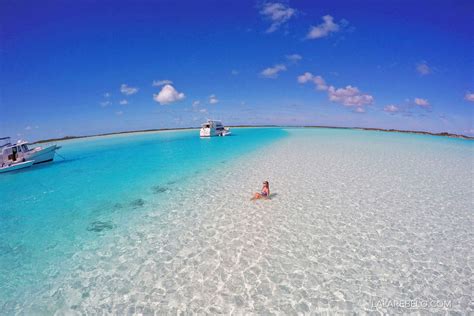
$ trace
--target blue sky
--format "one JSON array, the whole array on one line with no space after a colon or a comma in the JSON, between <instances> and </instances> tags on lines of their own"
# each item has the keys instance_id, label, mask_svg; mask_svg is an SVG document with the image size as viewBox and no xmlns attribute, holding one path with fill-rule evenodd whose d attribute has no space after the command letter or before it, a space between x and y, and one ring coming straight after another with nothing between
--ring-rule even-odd
<instances>
[{"instance_id":1,"label":"blue sky","mask_svg":"<svg viewBox=\"0 0 474 316\"><path fill-rule=\"evenodd\" d=\"M1 35L0 40L0 134L32 140L70 135L82 135L126 130L197 126L207 118L222 119L225 124L266 124L355 126L450 132L473 135L474 83L473 75L474 37L472 25L474 6L471 1L292 1L52 1L44 2L7 0L2 2L0 13Z\"/></svg>"}]
</instances>

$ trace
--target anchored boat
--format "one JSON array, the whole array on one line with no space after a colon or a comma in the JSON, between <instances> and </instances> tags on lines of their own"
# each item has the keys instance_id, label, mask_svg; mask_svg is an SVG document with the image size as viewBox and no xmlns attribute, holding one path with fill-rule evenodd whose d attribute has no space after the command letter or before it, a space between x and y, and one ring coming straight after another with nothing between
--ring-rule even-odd
<instances>
[{"instance_id":1,"label":"anchored boat","mask_svg":"<svg viewBox=\"0 0 474 316\"><path fill-rule=\"evenodd\" d=\"M33 165L34 161L30 160L30 161L21 162L13 163L3 163L3 161L0 165L0 173L4 173L6 172L13 171L21 169L30 167Z\"/></svg>"},{"instance_id":2,"label":"anchored boat","mask_svg":"<svg viewBox=\"0 0 474 316\"><path fill-rule=\"evenodd\" d=\"M213 120L208 120L207 122L202 124L201 126L200 133L200 137L226 136L231 135L230 129L223 126L222 122L221 121Z\"/></svg>"},{"instance_id":3,"label":"anchored boat","mask_svg":"<svg viewBox=\"0 0 474 316\"><path fill-rule=\"evenodd\" d=\"M15 164L19 162L32 161L36 164L53 161L56 151L62 147L56 145L52 145L47 147L38 147L30 148L28 147L29 143L25 141L19 141L15 144L12 144L9 137L0 138L0 139L4 144L0 146L0 164Z\"/></svg>"}]
</instances>

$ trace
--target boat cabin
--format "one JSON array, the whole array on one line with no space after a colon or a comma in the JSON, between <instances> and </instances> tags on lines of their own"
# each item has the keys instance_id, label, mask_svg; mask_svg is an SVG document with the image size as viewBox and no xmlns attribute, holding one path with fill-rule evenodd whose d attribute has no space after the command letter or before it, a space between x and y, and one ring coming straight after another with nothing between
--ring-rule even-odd
<instances>
[{"instance_id":1,"label":"boat cabin","mask_svg":"<svg viewBox=\"0 0 474 316\"><path fill-rule=\"evenodd\" d=\"M0 138L0 141L4 142L0 147L1 158L1 162L6 162L4 163L10 162L25 161L26 153L30 151L28 147L26 142L19 142L16 144L11 144L10 137Z\"/></svg>"}]
</instances>

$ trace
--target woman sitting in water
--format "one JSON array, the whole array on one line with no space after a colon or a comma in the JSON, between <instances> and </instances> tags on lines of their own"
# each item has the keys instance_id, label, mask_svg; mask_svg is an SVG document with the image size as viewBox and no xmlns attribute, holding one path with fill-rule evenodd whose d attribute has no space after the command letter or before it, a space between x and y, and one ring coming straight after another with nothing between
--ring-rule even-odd
<instances>
[{"instance_id":1,"label":"woman sitting in water","mask_svg":"<svg viewBox=\"0 0 474 316\"><path fill-rule=\"evenodd\" d=\"M264 199L270 199L270 195L269 182L264 180L262 189L260 193L256 192L252 198L251 200Z\"/></svg>"}]
</instances>

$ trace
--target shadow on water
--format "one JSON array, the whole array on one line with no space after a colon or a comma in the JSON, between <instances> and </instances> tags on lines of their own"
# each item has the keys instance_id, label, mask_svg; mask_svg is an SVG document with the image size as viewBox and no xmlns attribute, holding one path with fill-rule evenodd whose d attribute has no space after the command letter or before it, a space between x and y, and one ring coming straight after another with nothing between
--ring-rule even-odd
<instances>
[{"instance_id":1,"label":"shadow on water","mask_svg":"<svg viewBox=\"0 0 474 316\"><path fill-rule=\"evenodd\" d=\"M165 186L156 185L152 187L152 189L153 193L157 194L162 193L164 193L171 190L171 189Z\"/></svg>"},{"instance_id":2,"label":"shadow on water","mask_svg":"<svg viewBox=\"0 0 474 316\"><path fill-rule=\"evenodd\" d=\"M135 208L139 207L143 207L145 205L145 201L143 199L139 198L140 199L136 199L131 202L130 203L131 206Z\"/></svg>"},{"instance_id":3,"label":"shadow on water","mask_svg":"<svg viewBox=\"0 0 474 316\"><path fill-rule=\"evenodd\" d=\"M87 157L77 157L79 158L75 158L56 160L50 162L46 162L38 164L35 164L29 168L21 169L17 171L40 170L52 167L56 165L60 165L72 163L86 159ZM8 173L12 173L14 172L10 172Z\"/></svg>"},{"instance_id":4,"label":"shadow on water","mask_svg":"<svg viewBox=\"0 0 474 316\"><path fill-rule=\"evenodd\" d=\"M111 221L93 221L87 228L87 230L93 232L101 232L106 230L110 230L116 227Z\"/></svg>"},{"instance_id":5,"label":"shadow on water","mask_svg":"<svg viewBox=\"0 0 474 316\"><path fill-rule=\"evenodd\" d=\"M115 208L113 209L122 209L123 207L123 205L122 204L117 202L118 203L114 203L113 207Z\"/></svg>"}]
</instances>

